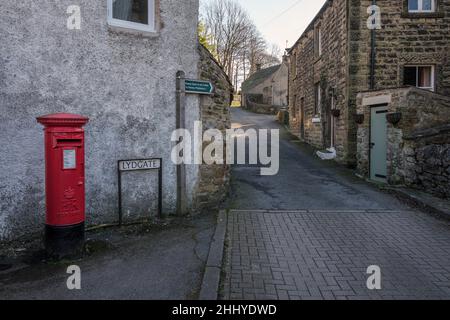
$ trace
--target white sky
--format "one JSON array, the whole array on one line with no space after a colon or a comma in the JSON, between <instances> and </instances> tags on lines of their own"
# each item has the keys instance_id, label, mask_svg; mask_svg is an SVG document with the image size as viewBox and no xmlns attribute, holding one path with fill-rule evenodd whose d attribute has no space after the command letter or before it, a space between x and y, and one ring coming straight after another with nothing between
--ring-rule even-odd
<instances>
[{"instance_id":1,"label":"white sky","mask_svg":"<svg viewBox=\"0 0 450 320\"><path fill-rule=\"evenodd\" d=\"M277 44L282 50L286 48L286 41L288 41L288 47L292 46L296 41L322 7L326 0L236 0L245 8L263 36L264 36L269 45L273 43ZM200 0L200 3L206 3L213 0Z\"/></svg>"}]
</instances>

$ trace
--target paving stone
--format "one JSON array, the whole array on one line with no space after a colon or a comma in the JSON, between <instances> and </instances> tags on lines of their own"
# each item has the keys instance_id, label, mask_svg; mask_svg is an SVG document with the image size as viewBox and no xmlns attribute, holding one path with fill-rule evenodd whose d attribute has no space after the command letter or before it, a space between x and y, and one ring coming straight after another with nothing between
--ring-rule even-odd
<instances>
[{"instance_id":1,"label":"paving stone","mask_svg":"<svg viewBox=\"0 0 450 320\"><path fill-rule=\"evenodd\" d=\"M229 212L228 236L228 256L232 258L225 264L224 291L222 297L233 299L289 299L293 300L328 299L450 299L450 226L447 222L424 216L414 212L373 210L331 211L275 211L233 211ZM368 290L366 283L368 276L365 271L372 265L379 265L382 273L382 290Z\"/></svg>"}]
</instances>

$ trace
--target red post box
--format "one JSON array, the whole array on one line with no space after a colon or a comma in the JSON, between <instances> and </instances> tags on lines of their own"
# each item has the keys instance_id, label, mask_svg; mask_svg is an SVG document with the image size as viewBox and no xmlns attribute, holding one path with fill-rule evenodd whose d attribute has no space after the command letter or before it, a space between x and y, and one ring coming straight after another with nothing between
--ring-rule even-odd
<instances>
[{"instance_id":1,"label":"red post box","mask_svg":"<svg viewBox=\"0 0 450 320\"><path fill-rule=\"evenodd\" d=\"M50 257L58 259L76 257L82 255L84 244L85 220L85 159L84 152L85 139L83 126L90 120L82 116L62 113L49 115L37 118L38 122L45 126L45 159L46 169L45 173L46 193L46 212L45 245L47 253Z\"/></svg>"}]
</instances>

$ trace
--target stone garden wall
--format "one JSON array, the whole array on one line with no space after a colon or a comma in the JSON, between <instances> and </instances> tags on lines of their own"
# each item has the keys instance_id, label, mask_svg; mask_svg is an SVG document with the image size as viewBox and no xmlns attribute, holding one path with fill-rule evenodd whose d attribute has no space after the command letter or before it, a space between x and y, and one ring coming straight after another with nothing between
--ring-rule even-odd
<instances>
[{"instance_id":1,"label":"stone garden wall","mask_svg":"<svg viewBox=\"0 0 450 320\"><path fill-rule=\"evenodd\" d=\"M275 115L280 111L281 107L256 102L252 97L247 97L247 99L245 109L255 113Z\"/></svg>"},{"instance_id":2,"label":"stone garden wall","mask_svg":"<svg viewBox=\"0 0 450 320\"><path fill-rule=\"evenodd\" d=\"M450 199L450 124L436 128L419 131L408 137L404 137L405 143L408 147L404 153L405 157L405 183L412 186L425 190L437 196Z\"/></svg>"},{"instance_id":3,"label":"stone garden wall","mask_svg":"<svg viewBox=\"0 0 450 320\"><path fill-rule=\"evenodd\" d=\"M201 118L203 126L203 131L211 129L219 129L224 135L227 129L231 128L230 106L233 99L233 87L228 77L208 50L200 45L199 50L200 57L199 72L201 79L212 81L215 87L215 93L211 96L202 96L200 102ZM230 175L230 168L227 164L206 165L204 164L200 166L199 179L197 187L195 206L197 212L212 210L216 209L228 194Z\"/></svg>"}]
</instances>

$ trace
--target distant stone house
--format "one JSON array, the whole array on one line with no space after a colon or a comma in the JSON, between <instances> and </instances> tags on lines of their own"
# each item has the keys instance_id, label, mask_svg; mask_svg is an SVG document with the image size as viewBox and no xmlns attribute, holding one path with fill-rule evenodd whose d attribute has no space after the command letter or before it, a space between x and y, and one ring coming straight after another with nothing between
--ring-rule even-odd
<instances>
[{"instance_id":1,"label":"distant stone house","mask_svg":"<svg viewBox=\"0 0 450 320\"><path fill-rule=\"evenodd\" d=\"M90 117L86 130L86 204L88 224L113 223L117 221L118 205L117 160L155 157L163 159L163 202L164 214L176 214L177 168L170 159L174 144L171 140L172 133L176 128L176 72L182 69L189 78L213 79L217 88L214 97L186 96L186 126L192 132L195 120L207 123L207 127L216 126L220 129L230 126L229 111L231 84L224 73L198 44L198 0L114 0L90 1L68 0L35 2L31 0L20 1L2 0L0 4L2 15L0 22L0 116L2 150L0 157L0 240L17 238L41 230L45 214L45 192L44 139L42 126L36 122L36 117L48 114L66 112ZM158 187L156 173L127 173L123 178L123 205L124 219L129 221L156 215ZM215 167L212 171L199 165L186 165L187 203L189 211L208 204L206 199L198 197L209 191L215 201L217 194L225 194L228 177L227 167ZM67 26L72 25L73 6L80 6L81 30Z\"/></svg>"},{"instance_id":2,"label":"distant stone house","mask_svg":"<svg viewBox=\"0 0 450 320\"><path fill-rule=\"evenodd\" d=\"M243 82L241 89L242 89L241 103L244 108L251 108L250 104L254 103L258 104L262 104L261 108L272 108L276 109L280 107L284 107L288 105L288 64L285 58L282 64L263 69L258 68L256 72L250 76L247 80Z\"/></svg>"},{"instance_id":3,"label":"distant stone house","mask_svg":"<svg viewBox=\"0 0 450 320\"><path fill-rule=\"evenodd\" d=\"M450 95L450 63L449 59L450 39L450 0L386 0L382 1L362 0L351 1L343 0L328 0L289 52L290 64L289 92L290 98L290 127L293 133L318 149L334 149L338 161L353 167L357 164L357 143L358 125L355 121L357 94L364 91L394 88L410 85L440 95ZM375 4L381 11L381 29L374 29L370 15L376 7L369 7ZM434 99L432 94L427 99Z\"/></svg>"}]
</instances>

